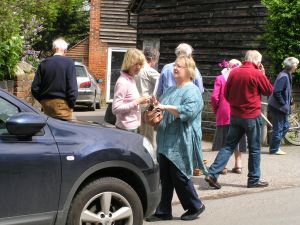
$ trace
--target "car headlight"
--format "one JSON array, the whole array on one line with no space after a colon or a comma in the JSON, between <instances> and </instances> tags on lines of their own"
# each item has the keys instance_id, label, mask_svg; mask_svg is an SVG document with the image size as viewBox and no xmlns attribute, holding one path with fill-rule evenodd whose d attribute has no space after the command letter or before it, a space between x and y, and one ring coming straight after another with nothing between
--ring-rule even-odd
<instances>
[{"instance_id":1,"label":"car headlight","mask_svg":"<svg viewBox=\"0 0 300 225\"><path fill-rule=\"evenodd\" d=\"M154 150L152 145L149 140L145 137L143 137L143 147L148 151L154 162L155 163L157 163L157 159L156 152Z\"/></svg>"}]
</instances>

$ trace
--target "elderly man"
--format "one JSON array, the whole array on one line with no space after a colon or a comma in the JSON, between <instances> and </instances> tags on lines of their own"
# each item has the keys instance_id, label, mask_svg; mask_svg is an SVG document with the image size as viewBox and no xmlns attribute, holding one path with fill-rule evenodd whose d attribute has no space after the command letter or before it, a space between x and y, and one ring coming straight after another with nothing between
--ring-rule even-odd
<instances>
[{"instance_id":1,"label":"elderly man","mask_svg":"<svg viewBox=\"0 0 300 225\"><path fill-rule=\"evenodd\" d=\"M283 64L285 69L279 73L275 81L273 93L268 100L269 110L271 114L273 123L273 128L272 137L270 142L270 146L269 150L270 154L279 155L285 155L286 153L280 149L280 145L281 141L285 136L290 126L288 119L288 115L289 115L291 111L292 97L292 75L296 70L299 64L299 60L294 57L289 57L284 60Z\"/></svg>"},{"instance_id":2,"label":"elderly man","mask_svg":"<svg viewBox=\"0 0 300 225\"><path fill-rule=\"evenodd\" d=\"M159 79L157 90L157 96L160 97L169 87L176 86L176 83L173 74L174 66L175 62L168 64L164 66L161 72L161 75ZM192 57L193 49L190 45L185 43L182 43L178 45L179 46L175 49L175 53L177 57L180 55L184 55L188 57ZM195 71L196 75L195 76L195 80L193 81L196 86L199 87L201 94L204 92L202 77L198 69L196 67Z\"/></svg>"},{"instance_id":3,"label":"elderly man","mask_svg":"<svg viewBox=\"0 0 300 225\"><path fill-rule=\"evenodd\" d=\"M160 74L154 69L158 61L159 57L159 52L157 49L153 48L146 47L143 52L147 61L144 66L140 71L138 75L135 78L136 83L140 96L148 96L155 95L155 87ZM156 148L156 132L154 129L154 127L147 124L142 120L141 122L141 126L139 128L139 133L148 138L150 142L151 142L155 150ZM146 105L142 105L142 114L146 109Z\"/></svg>"},{"instance_id":4,"label":"elderly man","mask_svg":"<svg viewBox=\"0 0 300 225\"><path fill-rule=\"evenodd\" d=\"M268 182L264 182L260 180L261 173L260 170L261 145L260 147L261 126L262 122L261 115L261 95L265 95L268 96L272 94L272 86L268 79L264 73L263 65L261 64L262 56L257 50L250 50L246 52L245 61L239 68L231 71L225 87L225 99L229 102L231 114L229 132L227 136L225 144L218 153L215 160L208 170L208 175L204 178L212 188L220 189L221 187L217 180L219 175L226 165L236 146L244 134L246 134L249 148L248 171L248 177L247 188L265 187L268 186Z\"/></svg>"},{"instance_id":5,"label":"elderly man","mask_svg":"<svg viewBox=\"0 0 300 225\"><path fill-rule=\"evenodd\" d=\"M48 58L41 62L38 68L32 84L31 90L34 97L41 103L44 113L52 117L61 119L68 120L72 119L72 113L78 93L77 80L76 75L76 71L74 63L71 59L66 57L65 54L67 50L68 45L64 39L58 37L53 43L53 51L55 52L53 56Z\"/></svg>"}]
</instances>

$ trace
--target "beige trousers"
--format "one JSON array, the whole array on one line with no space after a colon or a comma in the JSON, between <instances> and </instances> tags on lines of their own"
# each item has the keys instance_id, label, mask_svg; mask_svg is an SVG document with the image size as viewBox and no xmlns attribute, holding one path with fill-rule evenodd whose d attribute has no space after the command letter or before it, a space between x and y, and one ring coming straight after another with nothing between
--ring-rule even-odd
<instances>
[{"instance_id":1,"label":"beige trousers","mask_svg":"<svg viewBox=\"0 0 300 225\"><path fill-rule=\"evenodd\" d=\"M155 151L155 153L157 148L156 139L156 131L154 127L147 124L143 122L143 121L142 119L141 124L139 128L139 133L148 139L153 146L153 147Z\"/></svg>"},{"instance_id":2,"label":"beige trousers","mask_svg":"<svg viewBox=\"0 0 300 225\"><path fill-rule=\"evenodd\" d=\"M72 118L72 111L73 111L68 105L66 100L60 99L43 99L45 100L41 100L41 103L43 111L45 114L51 117L56 118L67 120L71 120Z\"/></svg>"}]
</instances>

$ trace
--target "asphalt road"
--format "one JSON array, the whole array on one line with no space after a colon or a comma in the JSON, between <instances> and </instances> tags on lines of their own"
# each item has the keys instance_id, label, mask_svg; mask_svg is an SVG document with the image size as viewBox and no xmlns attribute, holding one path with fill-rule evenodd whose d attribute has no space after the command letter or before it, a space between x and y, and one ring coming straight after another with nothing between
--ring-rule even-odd
<instances>
[{"instance_id":1,"label":"asphalt road","mask_svg":"<svg viewBox=\"0 0 300 225\"><path fill-rule=\"evenodd\" d=\"M88 111L88 108L86 107L76 107L74 113L75 117L79 120L87 121L91 121L99 123L103 123L104 121L105 109L97 109L94 111Z\"/></svg>"},{"instance_id":2,"label":"asphalt road","mask_svg":"<svg viewBox=\"0 0 300 225\"><path fill-rule=\"evenodd\" d=\"M207 209L200 216L199 218L193 221L181 221L180 217L184 212L181 206L177 204L173 206L173 213L174 219L171 221L153 222L151 223L146 221L142 224L147 225L153 224L154 225L206 225L300 225L300 215L299 211L300 205L300 187L295 187L293 188L289 188L248 194L232 197L203 201Z\"/></svg>"}]
</instances>

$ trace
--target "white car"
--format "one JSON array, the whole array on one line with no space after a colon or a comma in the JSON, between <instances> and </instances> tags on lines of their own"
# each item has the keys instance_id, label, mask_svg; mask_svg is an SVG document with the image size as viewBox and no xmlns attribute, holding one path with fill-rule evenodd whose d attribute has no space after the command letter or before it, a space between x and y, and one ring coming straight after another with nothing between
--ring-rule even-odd
<instances>
[{"instance_id":1,"label":"white car","mask_svg":"<svg viewBox=\"0 0 300 225\"><path fill-rule=\"evenodd\" d=\"M102 80L101 79L97 80L90 74L87 68L84 64L75 61L76 72L77 78L78 92L78 96L76 101L76 105L85 105L89 107L93 112L96 108L100 108L101 102L101 90L98 85L98 84L102 82Z\"/></svg>"}]
</instances>

